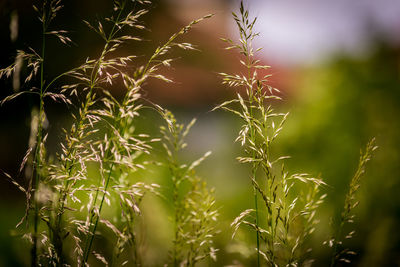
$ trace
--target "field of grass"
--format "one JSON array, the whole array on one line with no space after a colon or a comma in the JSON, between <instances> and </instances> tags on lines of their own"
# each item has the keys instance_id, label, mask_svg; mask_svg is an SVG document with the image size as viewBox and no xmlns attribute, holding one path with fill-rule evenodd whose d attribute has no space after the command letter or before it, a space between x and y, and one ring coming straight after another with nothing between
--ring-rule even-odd
<instances>
[{"instance_id":1,"label":"field of grass","mask_svg":"<svg viewBox=\"0 0 400 267\"><path fill-rule=\"evenodd\" d=\"M1 171L3 199L0 209L0 266L296 266L373 266L399 264L400 235L390 233L398 227L399 151L399 64L399 51L380 43L368 60L362 61L338 57L324 66L300 70L295 93L275 88L273 67L266 65L260 55L265 51L253 45L262 33L256 32L257 19L242 1L232 13L231 22L236 28L236 37L221 37L219 53L226 53L229 62L219 62L190 39L191 35L203 24L213 20L218 14L206 14L172 30L165 38L148 26L151 16L161 12L163 3L143 0L117 0L99 4L96 14L88 18L79 18L81 12L73 13L72 4L58 0L45 0L36 2L21 22L36 24L28 38L7 47L0 71L1 85ZM163 88L172 100L190 92L176 93L170 88L182 86L179 77L187 81L185 66L202 65L201 56L220 70L206 69L211 78L208 84L223 92L206 105L190 104L180 106L158 100L153 88ZM10 22L16 16L10 11Z\"/></svg>"}]
</instances>

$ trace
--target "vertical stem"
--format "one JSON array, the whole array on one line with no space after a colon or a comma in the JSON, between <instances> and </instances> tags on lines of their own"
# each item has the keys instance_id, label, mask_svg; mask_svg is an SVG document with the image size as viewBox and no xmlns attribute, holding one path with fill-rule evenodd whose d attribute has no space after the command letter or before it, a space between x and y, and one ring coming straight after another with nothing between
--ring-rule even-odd
<instances>
[{"instance_id":1,"label":"vertical stem","mask_svg":"<svg viewBox=\"0 0 400 267\"><path fill-rule=\"evenodd\" d=\"M254 199L254 204L256 216L255 223L257 228L256 233L257 255L257 266L259 267L260 265L260 238L258 229L259 225L258 197L257 192L255 185L253 185ZM252 80L251 69L251 59L249 55L247 53L246 58L247 72L248 80L250 83L250 87L248 90L250 116L252 120L253 116L253 109L252 105L253 101L253 93L252 83L251 78ZM250 125L250 132L252 141L256 144L256 134L251 124ZM252 177L255 181L256 177L257 167L255 163L253 163L252 170ZM255 154L254 150L252 150L252 158L254 158ZM247 51L249 51L249 47L247 44Z\"/></svg>"},{"instance_id":2,"label":"vertical stem","mask_svg":"<svg viewBox=\"0 0 400 267\"><path fill-rule=\"evenodd\" d=\"M177 250L178 230L178 213L177 209L178 203L178 190L176 182L176 178L174 174L172 174L173 176L173 191L174 213L174 232L175 232L173 244L173 257L174 267L176 267L178 266L177 257Z\"/></svg>"},{"instance_id":3,"label":"vertical stem","mask_svg":"<svg viewBox=\"0 0 400 267\"><path fill-rule=\"evenodd\" d=\"M258 228L259 223L258 210L258 202L257 191L255 187L253 185L254 197L254 202L256 214L256 218L255 222L257 227ZM256 233L257 251L257 266L260 266L260 255L259 250L260 244L259 239L259 234L258 229L257 229ZM253 166L253 174L255 175L255 170ZM255 180L255 176L254 177Z\"/></svg>"},{"instance_id":4,"label":"vertical stem","mask_svg":"<svg viewBox=\"0 0 400 267\"><path fill-rule=\"evenodd\" d=\"M177 159L179 137L175 131L172 132L174 142L173 145L173 150L171 158L168 160L169 164L169 168L172 178L173 191L174 225L174 236L172 252L173 262L173 266L176 267L180 264L178 264L177 251L178 229L178 223L179 219L178 214L178 207L179 203L178 200L179 196L178 187L178 181L182 179L181 178L178 171L177 170L178 166Z\"/></svg>"},{"instance_id":5,"label":"vertical stem","mask_svg":"<svg viewBox=\"0 0 400 267\"><path fill-rule=\"evenodd\" d=\"M259 251L260 249L259 233L258 228L259 224L258 207L258 202L257 191L255 187L253 185L254 197L254 202L256 213L256 218L255 222L257 227L256 235L257 249L257 266L260 266L260 255ZM253 170L254 176L255 174L255 170L253 166ZM254 177L255 180L255 176Z\"/></svg>"},{"instance_id":6,"label":"vertical stem","mask_svg":"<svg viewBox=\"0 0 400 267\"><path fill-rule=\"evenodd\" d=\"M40 92L39 115L39 120L37 138L34 160L34 165L32 178L34 179L33 184L33 191L32 196L34 208L34 226L33 245L31 253L32 255L31 262L31 266L38 266L37 257L37 236L39 220L39 209L36 196L40 180L40 175L39 170L41 163L41 157L40 152L42 141L42 135L44 116L44 103L43 99L44 79L44 69L45 49L45 45L46 21L46 17L44 13L42 25L42 47L41 56L40 79Z\"/></svg>"},{"instance_id":7,"label":"vertical stem","mask_svg":"<svg viewBox=\"0 0 400 267\"><path fill-rule=\"evenodd\" d=\"M330 267L334 267L336 264L338 248L338 243L340 239L342 234L342 230L344 226L344 220L342 215L341 217L341 222L338 230L337 231L332 252Z\"/></svg>"},{"instance_id":8,"label":"vertical stem","mask_svg":"<svg viewBox=\"0 0 400 267\"><path fill-rule=\"evenodd\" d=\"M96 217L96 221L95 221L93 229L91 233L87 249L86 250L84 253L84 258L82 264L84 267L88 259L95 234L99 220L100 216L100 214L104 201L107 189L108 189L108 187L111 176L112 170L113 172L114 163L112 163L110 168L109 170L109 174L106 180L106 185L105 183L104 191L99 207L98 213L99 213Z\"/></svg>"}]
</instances>

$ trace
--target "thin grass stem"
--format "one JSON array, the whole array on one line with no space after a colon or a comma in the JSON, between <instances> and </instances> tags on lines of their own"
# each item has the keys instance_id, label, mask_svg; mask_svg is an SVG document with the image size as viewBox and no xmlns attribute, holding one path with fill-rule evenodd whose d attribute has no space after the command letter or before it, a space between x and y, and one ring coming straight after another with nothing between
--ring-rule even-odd
<instances>
[{"instance_id":1,"label":"thin grass stem","mask_svg":"<svg viewBox=\"0 0 400 267\"><path fill-rule=\"evenodd\" d=\"M43 102L44 95L43 91L44 87L44 62L45 58L46 36L46 31L47 29L46 24L46 20L45 9L44 12L44 17L42 23L42 42L41 55L40 78L40 88L39 119L37 137L34 159L33 161L35 167L33 168L34 176L34 186L32 195L34 208L34 228L33 241L32 254L31 265L36 267L38 263L37 258L38 250L37 246L37 242L39 219L39 209L37 201L37 196L39 184L41 179L40 175L41 157L40 153L42 142L42 135L44 116L44 100Z\"/></svg>"}]
</instances>

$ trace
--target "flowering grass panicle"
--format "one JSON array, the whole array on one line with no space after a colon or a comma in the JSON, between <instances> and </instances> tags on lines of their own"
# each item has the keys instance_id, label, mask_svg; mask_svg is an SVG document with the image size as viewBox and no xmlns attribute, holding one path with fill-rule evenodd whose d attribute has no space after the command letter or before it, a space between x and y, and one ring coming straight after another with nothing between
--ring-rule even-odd
<instances>
[{"instance_id":1,"label":"flowering grass panicle","mask_svg":"<svg viewBox=\"0 0 400 267\"><path fill-rule=\"evenodd\" d=\"M249 177L253 187L254 197L254 209L248 209L240 214L232 223L235 235L241 225L246 225L256 232L256 241L257 266L262 265L260 257L269 265L273 266L290 265L300 265L305 259L305 249L303 245L315 227L315 211L322 202L323 197L318 195L319 187L324 184L322 180L303 173L299 174L290 174L285 170L283 162L287 157L283 156L275 157L271 156L271 147L281 131L289 113L275 113L270 100L280 100L279 91L267 84L270 75L260 75L260 70L267 70L270 66L261 65L259 60L254 55L262 49L253 49L252 42L259 34L253 30L257 18L250 19L248 12L241 1L239 15L232 13L238 28L240 36L239 42L235 42L230 39L221 39L230 45L225 49L238 49L241 55L240 63L244 68L244 74L231 74L221 73L223 83L235 88L239 88L236 94L237 98L223 103L215 108L229 111L239 117L243 123L236 140L243 147L244 155L237 158L239 162L251 164L251 173Z\"/></svg>"},{"instance_id":2,"label":"flowering grass panicle","mask_svg":"<svg viewBox=\"0 0 400 267\"><path fill-rule=\"evenodd\" d=\"M357 254L356 252L344 246L344 240L353 238L356 231L352 229L347 232L346 226L351 226L354 222L355 216L353 211L358 206L359 202L356 194L361 185L361 179L365 174L366 164L370 161L374 151L378 148L375 144L375 137L366 145L365 151L360 150L360 157L358 166L355 173L350 182L347 194L345 196L344 206L342 211L338 220L332 220L332 225L334 229L334 234L330 240L323 242L327 245L332 248L331 266L336 266L340 262L351 263L351 257Z\"/></svg>"},{"instance_id":3,"label":"flowering grass panicle","mask_svg":"<svg viewBox=\"0 0 400 267\"><path fill-rule=\"evenodd\" d=\"M2 100L2 104L24 94L39 95L39 112L32 112L31 137L30 145L21 165L21 170L30 168L28 189L18 184L11 176L7 175L26 196L27 202L26 214L23 219L34 226L24 235L32 242L31 265L60 265L69 264L85 266L95 259L105 264L125 264L131 260L136 265L141 265L136 240L136 222L141 214L139 206L146 192L157 194L158 185L141 181L132 181L131 174L141 169L145 168L141 159L141 154L150 154L151 144L155 139L144 133L138 133L135 124L140 117L142 86L148 78L155 78L170 82L166 77L157 72L161 67L170 66L171 60L167 54L175 47L186 49L194 49L193 44L177 42L178 37L187 33L193 26L211 15L195 20L170 37L164 45L159 46L144 65L135 64L135 55L115 56L125 43L132 41L141 41L141 37L126 33L146 29L140 20L147 12L150 1L115 0L112 15L94 23L83 21L94 33L100 36L104 43L103 47L97 58L86 58L82 64L58 75L48 81L44 79L45 49L47 36L54 36L65 44L72 43L65 30L50 30L50 24L62 7L61 0L41 1L40 7L33 6L39 15L39 19L42 24L42 50L38 52L30 47L27 53L18 49L15 62L25 61L30 72L25 82L38 83L36 76L39 75L40 86L33 86L28 90L18 92ZM74 120L69 130L64 130L65 139L60 145L62 150L56 156L56 161L49 161L50 156L46 155L46 136L45 128L48 123L45 114L44 101L47 97L70 105L78 99L78 111L70 113ZM97 237L106 227L115 234L116 247L110 257L103 252L93 250ZM113 201L118 207L114 221L101 215L105 204L111 205ZM117 100L109 91L119 80L126 90L122 101ZM18 69L17 62L0 71L0 77L9 77Z\"/></svg>"},{"instance_id":4,"label":"flowering grass panicle","mask_svg":"<svg viewBox=\"0 0 400 267\"><path fill-rule=\"evenodd\" d=\"M172 188L172 203L174 211L173 221L174 227L174 237L171 251L170 252L170 266L195 266L196 263L208 258L216 260L216 250L213 244L213 238L219 232L216 228L216 224L218 213L215 207L214 191L207 188L206 183L196 175L195 168L212 153L208 152L200 158L190 163L181 163L178 157L181 151L186 147L185 138L194 124L195 118L187 125L178 123L174 116L170 111L157 107L168 127L161 126L160 130L162 134L162 144L166 152L164 165L169 171Z\"/></svg>"}]
</instances>

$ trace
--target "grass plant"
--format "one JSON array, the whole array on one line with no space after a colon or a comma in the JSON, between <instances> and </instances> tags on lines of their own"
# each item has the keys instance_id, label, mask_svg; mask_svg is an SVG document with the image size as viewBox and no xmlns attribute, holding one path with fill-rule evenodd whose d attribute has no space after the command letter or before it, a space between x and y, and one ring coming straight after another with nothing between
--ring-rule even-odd
<instances>
[{"instance_id":1,"label":"grass plant","mask_svg":"<svg viewBox=\"0 0 400 267\"><path fill-rule=\"evenodd\" d=\"M367 162L371 160L373 153L377 148L375 144L375 139L372 139L367 145L364 151L360 151L360 157L358 166L356 171L350 182L348 191L345 197L344 206L339 219L340 220L334 221L334 236L328 241L323 242L332 248L331 266L336 266L340 261L348 264L351 263L351 257L357 254L349 248L345 248L344 243L345 239L352 239L356 231L353 229L346 233L346 226L354 223L355 216L354 213L354 209L358 206L359 202L356 194L361 185L361 180L365 173L366 166Z\"/></svg>"},{"instance_id":2,"label":"grass plant","mask_svg":"<svg viewBox=\"0 0 400 267\"><path fill-rule=\"evenodd\" d=\"M56 77L53 81L46 83L45 78L45 73L46 39L51 35L56 37L62 42L66 44L71 41L66 35L67 31L59 30L49 31L51 23L55 18L62 7L61 1L41 1L38 6L33 6L38 15L42 28L41 37L42 40L39 52L32 48L29 48L29 53L18 49L15 63L4 69L0 70L0 78L4 75L8 77L15 72L21 66L17 63L21 61L25 63L30 71L29 75L25 78L25 83L31 83L31 89L24 91L18 92L2 100L2 104L19 96L25 94L33 94L38 95L38 115L32 116L31 131L35 136L35 142L31 142L20 168L22 170L27 162L31 153L33 154L31 173L29 175L29 187L25 189L21 186L17 187L25 193L27 200L27 204L26 213L23 220L28 220L33 211L32 221L33 230L28 239L32 241L31 258L31 266L37 266L38 262L38 240L39 236L38 229L42 213L46 206L42 203L43 197L39 195L41 183L45 178L46 172L45 143L47 136L45 131L46 117L44 99L49 97L55 100L61 100L69 104L70 100L61 94L58 94L51 91L51 86Z\"/></svg>"},{"instance_id":3,"label":"grass plant","mask_svg":"<svg viewBox=\"0 0 400 267\"><path fill-rule=\"evenodd\" d=\"M140 159L141 154L150 154L152 138L144 133L135 133L135 119L139 116L142 86L149 77L171 82L157 71L163 66L170 66L171 59L165 57L174 46L184 49L195 49L191 44L177 42L177 38L186 33L197 23L211 15L195 20L170 37L164 45L159 46L144 65L133 66L134 55L118 57L114 54L128 41L141 41L140 37L126 34L129 29L141 30L145 28L140 21L140 17L146 14L149 1L133 1L123 0L114 2L113 14L104 20L96 22L96 27L84 20L87 26L104 40L104 46L98 58L87 58L82 65L60 74L46 83L44 77L44 63L46 35L55 35L64 43L71 42L64 30L48 32L50 23L62 7L61 1L42 1L42 7L36 9L43 27L41 57L35 50L30 49L31 53L18 51L17 57L23 59L32 70L25 82L31 81L39 71L39 87L17 93L2 100L2 104L20 95L29 93L39 95L39 113L32 118L32 131L36 136L36 143L29 148L20 169L24 169L30 153L34 154L30 184L27 189L12 180L27 197L27 211L23 219L30 223L32 217L33 230L28 230L26 236L32 241L31 266L44 265L60 266L69 263L85 267L90 263L90 255L105 264L126 264L130 259L136 267L142 265L136 241L135 220L141 214L139 206L145 193L150 192L157 194L158 184L147 184L142 181L131 181L129 174L144 168ZM45 96L71 105L76 96L80 101L78 112L71 114L74 120L70 130L65 130L65 140L61 145L61 152L57 156L57 161L51 163L45 152L44 124L45 120L44 101ZM101 253L93 250L93 245L98 231L99 223L110 229L116 235L116 245L110 261ZM105 204L111 205L112 201L119 204L121 208L117 218L112 222L100 215ZM109 89L120 79L127 92L121 102L114 98ZM65 83L61 87L53 88L56 81L68 76L77 82ZM10 76L18 66L14 64L0 71L0 75ZM199 252L192 251L194 256L189 256L192 267L199 259ZM119 258L127 248L134 252L126 259ZM203 188L195 187L191 193L203 192ZM71 248L71 242L74 251L67 251L65 247ZM45 223L47 228L39 227L40 224ZM93 166L97 171L93 174Z\"/></svg>"},{"instance_id":4,"label":"grass plant","mask_svg":"<svg viewBox=\"0 0 400 267\"><path fill-rule=\"evenodd\" d=\"M313 177L305 173L290 174L285 170L284 161L290 157L282 156L273 156L271 151L275 140L281 132L288 113L275 113L272 102L280 99L279 90L268 85L269 74L263 75L269 66L261 65L255 54L262 48L253 49L253 40L260 34L253 29L257 18L251 19L248 11L241 2L238 14L232 13L238 29L240 38L238 42L223 38L224 42L228 43L227 49L237 49L241 56L240 63L243 67L243 73L237 74L220 73L224 84L237 89L236 94L237 98L225 102L215 108L225 110L232 113L241 119L243 123L236 141L240 143L245 155L237 158L239 162L250 164L251 168L250 180L253 188L254 200L254 208L245 210L235 218L231 225L234 229L233 238L241 225L245 225L254 231L256 235L256 248L257 266L265 265L272 266L298 266L312 262L310 255L311 248L306 245L318 222L316 212L327 194L320 194L321 186L327 185L318 177ZM343 228L343 224L351 220L350 212L356 206L355 193L360 184L360 178L364 171L366 162L370 159L374 147L372 141L368 144L365 154L362 154L359 167L350 185L350 191L346 197L345 208L341 216L339 229ZM334 238L332 265L336 262L345 251L338 251L337 245L342 243ZM341 229L337 234L341 237Z\"/></svg>"},{"instance_id":5,"label":"grass plant","mask_svg":"<svg viewBox=\"0 0 400 267\"><path fill-rule=\"evenodd\" d=\"M260 70L266 70L270 66L260 65L260 61L254 55L262 49L254 49L252 45L253 41L259 34L253 30L257 18L249 19L249 11L244 8L243 2L240 3L239 15L232 13L241 37L238 43L228 39L223 39L229 46L225 49L237 49L241 55L240 63L244 68L244 74L231 74L221 73L224 84L238 89L236 94L237 98L223 103L215 108L231 112L244 121L236 141L240 142L245 155L237 158L239 162L251 164L251 173L249 177L253 188L254 198L254 209L248 209L242 212L231 224L234 229L233 237L241 225L246 225L255 231L256 237L256 247L257 267L266 264L271 266L300 265L305 261L305 250L302 246L307 237L313 232L316 221L314 214L325 195L318 196L319 187L325 184L322 180L303 173L290 174L285 170L283 162L287 157L283 156L273 157L271 153L271 147L281 131L288 114L275 112L271 104L271 100L280 100L279 91L267 84L270 75L260 75ZM304 188L298 184L306 184Z\"/></svg>"},{"instance_id":6,"label":"grass plant","mask_svg":"<svg viewBox=\"0 0 400 267\"><path fill-rule=\"evenodd\" d=\"M174 210L173 220L174 228L174 236L172 248L170 252L170 262L171 266L195 266L197 262L209 258L216 260L216 250L213 245L213 238L218 232L215 226L219 212L215 208L215 202L213 194L213 190L208 189L205 182L196 175L195 168L212 153L208 152L200 158L190 163L181 163L179 160L179 154L187 145L184 140L195 122L195 118L186 126L177 122L174 115L169 111L158 107L159 111L168 126L160 126L163 143L162 143L166 153L164 165L169 171L171 177L172 195L172 203Z\"/></svg>"}]
</instances>

